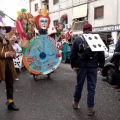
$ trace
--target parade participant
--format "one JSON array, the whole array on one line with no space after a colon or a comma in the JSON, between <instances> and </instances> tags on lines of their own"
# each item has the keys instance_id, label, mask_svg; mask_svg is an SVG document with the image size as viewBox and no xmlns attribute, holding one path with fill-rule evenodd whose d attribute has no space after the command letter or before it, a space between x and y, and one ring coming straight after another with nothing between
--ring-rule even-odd
<instances>
[{"instance_id":1,"label":"parade participant","mask_svg":"<svg viewBox=\"0 0 120 120\"><path fill-rule=\"evenodd\" d=\"M16 53L21 53L22 52L22 48L20 47L18 43L16 43L17 38L14 34L10 39L10 41L12 45L12 46ZM16 68L16 70L20 73L21 73L21 69L20 68ZM20 80L18 78L14 80Z\"/></svg>"},{"instance_id":2,"label":"parade participant","mask_svg":"<svg viewBox=\"0 0 120 120\"><path fill-rule=\"evenodd\" d=\"M17 39L15 35L13 35L10 39L10 41L14 50L18 53L21 53L22 52L22 48L16 43L15 43Z\"/></svg>"},{"instance_id":3,"label":"parade participant","mask_svg":"<svg viewBox=\"0 0 120 120\"><path fill-rule=\"evenodd\" d=\"M69 45L68 44L68 40L70 37L72 33L72 30L68 28L66 31L64 31L62 30L66 27L65 26L64 22L67 21L68 16L66 15L68 14L64 14L60 17L60 21L57 23L56 24L55 29L56 27L56 31L57 31L55 36L57 37L55 37L57 41L59 46L60 46L60 48L62 51L62 63L65 63L66 60L68 55L68 51Z\"/></svg>"},{"instance_id":4,"label":"parade participant","mask_svg":"<svg viewBox=\"0 0 120 120\"><path fill-rule=\"evenodd\" d=\"M116 45L113 56L110 61L112 64L113 62L113 64L115 67L116 81L117 85L113 86L113 88L118 89L118 92L120 92L120 32L118 35L118 43L117 41Z\"/></svg>"},{"instance_id":5,"label":"parade participant","mask_svg":"<svg viewBox=\"0 0 120 120\"><path fill-rule=\"evenodd\" d=\"M6 85L7 102L8 109L11 110L15 111L19 110L19 108L15 106L15 105L13 101L13 87L14 79L18 78L17 77L16 71L13 63L13 58L14 58L16 54L11 44L7 38L5 38L6 33L7 33L11 31L11 27L7 26L5 26L3 22L0 21L1 22L0 25L0 71L1 69L0 74L0 79L1 81L4 80Z\"/></svg>"},{"instance_id":6,"label":"parade participant","mask_svg":"<svg viewBox=\"0 0 120 120\"><path fill-rule=\"evenodd\" d=\"M94 113L95 112L94 107L94 101L95 91L97 79L97 71L102 69L104 66L105 60L104 51L100 52L96 52L98 53L96 55L95 53L91 60L91 57L86 60L86 57L88 57L83 54L85 53L81 53L83 57L82 57L77 53L82 52L82 46L80 49L80 47L83 43L83 38L78 36L77 39L76 37L72 46L70 57L71 64L71 68L76 72L77 76L77 85L75 86L74 99L74 100L72 104L74 109L78 109L79 107L79 102L81 98L82 91L86 76L87 78L87 87L88 93L87 98L88 114L88 115L92 116ZM92 31L92 25L88 23L83 25L83 33L91 33Z\"/></svg>"}]
</instances>

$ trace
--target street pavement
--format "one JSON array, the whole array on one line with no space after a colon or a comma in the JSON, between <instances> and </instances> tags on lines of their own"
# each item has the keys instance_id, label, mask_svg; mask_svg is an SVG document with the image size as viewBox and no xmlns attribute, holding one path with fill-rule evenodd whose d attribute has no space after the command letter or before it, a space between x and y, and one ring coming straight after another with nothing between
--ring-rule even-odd
<instances>
[{"instance_id":1,"label":"street pavement","mask_svg":"<svg viewBox=\"0 0 120 120\"><path fill-rule=\"evenodd\" d=\"M0 85L0 120L120 120L120 102L118 99L120 98L120 94L116 90L112 88L112 86L103 80L102 79L100 75L98 75L98 80L96 89L95 104L95 110L96 110L95 114L91 117L87 115L87 90L86 81L84 85L82 97L80 103L80 109L75 111L72 107L72 103L71 105L73 98L74 88L76 84L76 76L75 72L71 70L70 65L69 63L62 64L61 62L61 64L55 71L51 76L51 80L47 78L47 75L42 76L44 75L39 76L37 81L33 80L33 76L26 70L22 70L22 73L19 74L19 81L15 81L14 86L14 100L16 105L20 107L20 111L10 111L8 110L6 104L5 106L6 100L5 84L3 81Z\"/></svg>"}]
</instances>

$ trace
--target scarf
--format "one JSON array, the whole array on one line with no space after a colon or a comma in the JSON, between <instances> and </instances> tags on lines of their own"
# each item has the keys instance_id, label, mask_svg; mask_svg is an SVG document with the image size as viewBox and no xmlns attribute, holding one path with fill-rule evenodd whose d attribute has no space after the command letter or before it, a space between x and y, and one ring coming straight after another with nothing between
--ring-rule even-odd
<instances>
[{"instance_id":1,"label":"scarf","mask_svg":"<svg viewBox=\"0 0 120 120\"><path fill-rule=\"evenodd\" d=\"M7 39L4 37L6 36L0 33L0 41L4 47L5 46L9 43L8 42Z\"/></svg>"}]
</instances>

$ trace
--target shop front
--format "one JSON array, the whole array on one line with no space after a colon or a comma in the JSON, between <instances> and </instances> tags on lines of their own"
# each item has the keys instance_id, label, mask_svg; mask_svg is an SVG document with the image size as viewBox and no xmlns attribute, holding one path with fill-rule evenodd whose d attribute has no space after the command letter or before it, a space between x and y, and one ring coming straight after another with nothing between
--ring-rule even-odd
<instances>
[{"instance_id":1,"label":"shop front","mask_svg":"<svg viewBox=\"0 0 120 120\"><path fill-rule=\"evenodd\" d=\"M93 33L96 33L100 35L103 40L104 40L109 44L113 44L114 43L115 45L118 39L117 38L118 34L120 31L120 25L112 25L110 26L96 27L93 28Z\"/></svg>"}]
</instances>

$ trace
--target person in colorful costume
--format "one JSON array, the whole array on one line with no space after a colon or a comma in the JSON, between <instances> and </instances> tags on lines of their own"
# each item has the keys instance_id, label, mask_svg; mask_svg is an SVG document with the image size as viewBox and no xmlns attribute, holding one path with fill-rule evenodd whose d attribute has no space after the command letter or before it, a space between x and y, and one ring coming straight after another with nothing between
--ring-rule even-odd
<instances>
[{"instance_id":1,"label":"person in colorful costume","mask_svg":"<svg viewBox=\"0 0 120 120\"><path fill-rule=\"evenodd\" d=\"M64 63L66 61L68 54L68 49L69 45L68 44L68 40L70 37L72 33L72 30L70 29L66 30L68 31L63 32L63 30L65 27L64 21L67 20L67 16L68 18L67 14L65 14L61 16L60 21L57 23L56 28L56 32L57 30L56 35L58 40L58 44L60 44L61 41L60 49L62 50L62 62Z\"/></svg>"}]
</instances>

